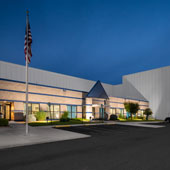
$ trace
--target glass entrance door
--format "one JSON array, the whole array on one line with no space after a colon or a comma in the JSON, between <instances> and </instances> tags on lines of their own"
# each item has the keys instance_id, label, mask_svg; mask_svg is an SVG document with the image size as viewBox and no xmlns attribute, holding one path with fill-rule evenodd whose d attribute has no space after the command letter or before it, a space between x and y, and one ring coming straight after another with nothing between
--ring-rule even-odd
<instances>
[{"instance_id":1,"label":"glass entrance door","mask_svg":"<svg viewBox=\"0 0 170 170\"><path fill-rule=\"evenodd\" d=\"M5 118L9 120L11 120L11 108L10 104L6 104L4 110L5 108Z\"/></svg>"},{"instance_id":2,"label":"glass entrance door","mask_svg":"<svg viewBox=\"0 0 170 170\"><path fill-rule=\"evenodd\" d=\"M0 102L0 118L3 118L4 117L3 112L3 108Z\"/></svg>"},{"instance_id":3,"label":"glass entrance door","mask_svg":"<svg viewBox=\"0 0 170 170\"><path fill-rule=\"evenodd\" d=\"M95 119L95 107L92 107L92 111L93 119Z\"/></svg>"},{"instance_id":4,"label":"glass entrance door","mask_svg":"<svg viewBox=\"0 0 170 170\"><path fill-rule=\"evenodd\" d=\"M99 114L100 118L104 119L104 108L99 108Z\"/></svg>"},{"instance_id":5,"label":"glass entrance door","mask_svg":"<svg viewBox=\"0 0 170 170\"><path fill-rule=\"evenodd\" d=\"M0 115L1 113L0 117L3 118L10 120L11 120L11 104L10 103L8 104L4 103L0 103Z\"/></svg>"}]
</instances>

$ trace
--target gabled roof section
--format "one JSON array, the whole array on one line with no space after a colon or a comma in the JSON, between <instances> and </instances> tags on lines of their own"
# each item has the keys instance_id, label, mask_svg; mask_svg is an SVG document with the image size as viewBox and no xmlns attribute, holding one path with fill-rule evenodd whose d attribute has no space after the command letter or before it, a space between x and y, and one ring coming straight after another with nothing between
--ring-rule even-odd
<instances>
[{"instance_id":1,"label":"gabled roof section","mask_svg":"<svg viewBox=\"0 0 170 170\"><path fill-rule=\"evenodd\" d=\"M107 94L100 81L98 80L96 83L89 92L86 97L100 98L107 99L109 98Z\"/></svg>"}]
</instances>

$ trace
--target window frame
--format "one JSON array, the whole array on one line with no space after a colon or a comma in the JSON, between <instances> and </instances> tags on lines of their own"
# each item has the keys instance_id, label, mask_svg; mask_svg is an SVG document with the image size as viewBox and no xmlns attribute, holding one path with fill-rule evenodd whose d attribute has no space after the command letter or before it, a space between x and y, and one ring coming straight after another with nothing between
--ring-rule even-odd
<instances>
[{"instance_id":1,"label":"window frame","mask_svg":"<svg viewBox=\"0 0 170 170\"><path fill-rule=\"evenodd\" d=\"M68 109L69 111L68 107L70 107L71 109L70 116L71 119L73 119L73 115L72 117L73 114L74 113L76 114L76 117L74 118L77 118L77 107L76 105L67 105L67 110L69 113ZM73 107L76 107L76 112L74 112L73 113L73 108L72 110Z\"/></svg>"},{"instance_id":2,"label":"window frame","mask_svg":"<svg viewBox=\"0 0 170 170\"><path fill-rule=\"evenodd\" d=\"M52 113L52 116L53 114L52 119L59 119L60 117L60 108L61 108L59 104L50 104L50 109L48 105L48 111L50 114L51 115ZM59 110L57 111L54 110L54 107L57 106L59 107ZM58 113L58 118L54 118L54 113Z\"/></svg>"},{"instance_id":3,"label":"window frame","mask_svg":"<svg viewBox=\"0 0 170 170\"><path fill-rule=\"evenodd\" d=\"M40 103L28 103L28 113L29 115L36 114L32 112L39 112L40 111ZM33 111L32 106L33 104L37 104L38 105L38 109L39 111ZM26 103L24 103L24 111L26 115ZM29 108L29 107L31 107ZM31 109L30 108L31 108ZM29 109L30 109L30 110Z\"/></svg>"}]
</instances>

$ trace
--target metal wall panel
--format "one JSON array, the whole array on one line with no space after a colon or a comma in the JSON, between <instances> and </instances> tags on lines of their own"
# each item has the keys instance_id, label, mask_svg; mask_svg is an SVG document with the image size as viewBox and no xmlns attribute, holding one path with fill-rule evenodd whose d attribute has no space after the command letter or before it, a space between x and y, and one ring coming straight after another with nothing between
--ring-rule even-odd
<instances>
[{"instance_id":1,"label":"metal wall panel","mask_svg":"<svg viewBox=\"0 0 170 170\"><path fill-rule=\"evenodd\" d=\"M71 76L56 73L42 70L34 68L29 67L29 82L32 83L58 87L63 88L77 90L82 91L89 92L90 90L96 82L94 81L79 78ZM136 90L129 85L129 86L123 84L119 85L113 85L102 83L102 84L105 89L108 96L119 97L144 100L146 99ZM20 81L24 82L25 80L25 66L23 66L11 63L0 61L0 78L2 78L12 80Z\"/></svg>"},{"instance_id":2,"label":"metal wall panel","mask_svg":"<svg viewBox=\"0 0 170 170\"><path fill-rule=\"evenodd\" d=\"M88 92L95 83L95 81L92 81L75 77L51 72L33 68L29 67L29 81L30 83L41 84L45 85L58 87L70 89L83 91L87 91ZM0 78L19 81L25 81L25 66L9 63L1 61L0 62Z\"/></svg>"},{"instance_id":3,"label":"metal wall panel","mask_svg":"<svg viewBox=\"0 0 170 170\"><path fill-rule=\"evenodd\" d=\"M130 84L140 92L149 102L150 107L152 110L154 114L154 117L158 119L165 119L165 118L170 116L170 66L161 68L134 74L128 75L123 77L123 82L125 86L128 86Z\"/></svg>"},{"instance_id":4,"label":"metal wall panel","mask_svg":"<svg viewBox=\"0 0 170 170\"><path fill-rule=\"evenodd\" d=\"M141 100L147 101L145 97L137 90L131 85L129 84L112 85L105 84L104 83L102 84L106 91L109 96L116 97L126 98L130 99Z\"/></svg>"}]
</instances>

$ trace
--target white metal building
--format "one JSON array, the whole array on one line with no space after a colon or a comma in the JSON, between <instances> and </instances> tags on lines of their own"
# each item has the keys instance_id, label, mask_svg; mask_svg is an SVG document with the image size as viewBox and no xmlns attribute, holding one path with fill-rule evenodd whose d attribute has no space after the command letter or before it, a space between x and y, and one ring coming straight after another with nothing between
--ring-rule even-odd
<instances>
[{"instance_id":1,"label":"white metal building","mask_svg":"<svg viewBox=\"0 0 170 170\"><path fill-rule=\"evenodd\" d=\"M157 119L163 119L163 121L166 117L170 117L170 66L166 66L168 67L164 67L147 71L142 72L123 76L123 83L126 88L130 86L131 87L132 87L139 92L145 97L145 99L149 101L149 106L152 110L153 112L153 116Z\"/></svg>"},{"instance_id":2,"label":"white metal building","mask_svg":"<svg viewBox=\"0 0 170 170\"><path fill-rule=\"evenodd\" d=\"M119 85L113 85L102 83L105 91L109 98L110 105L109 109L123 108L123 102L128 100L132 100L136 101L141 102L141 107L143 106L148 107L147 104L149 101L149 106L153 112L153 116L157 119L165 119L166 117L170 117L170 66L147 71L123 76L123 83ZM34 68L29 68L29 80L30 92L29 96L32 103L41 103L44 108L43 104L50 102L57 105L60 105L60 113L67 109L65 105L76 106L77 113L83 114L83 106L86 106L86 118L95 111L96 115L99 111L100 113L100 108L93 109L93 105L104 103L100 98L96 104L97 100L95 98L90 100L86 96L95 84L95 81L88 80L66 75L56 73L38 69ZM0 61L0 104L5 101L11 103L11 109L15 113L23 110L24 106L24 98L25 66L15 64L2 61Z\"/></svg>"}]
</instances>

